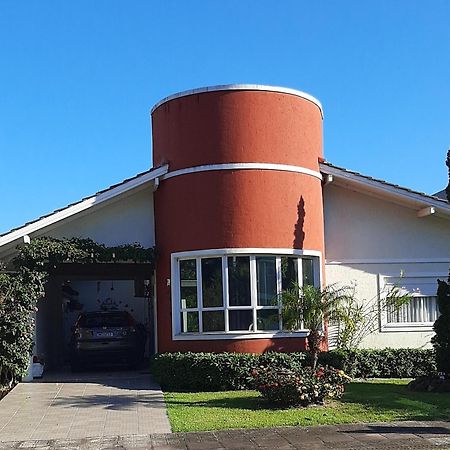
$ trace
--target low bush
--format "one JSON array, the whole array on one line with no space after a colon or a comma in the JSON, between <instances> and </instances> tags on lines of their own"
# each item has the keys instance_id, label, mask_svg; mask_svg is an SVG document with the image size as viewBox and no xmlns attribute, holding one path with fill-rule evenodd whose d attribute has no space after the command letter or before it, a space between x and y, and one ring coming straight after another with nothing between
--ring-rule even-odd
<instances>
[{"instance_id":1,"label":"low bush","mask_svg":"<svg viewBox=\"0 0 450 450\"><path fill-rule=\"evenodd\" d=\"M152 373L163 388L178 391L209 391L246 389L251 388L249 376L252 369L256 367L270 367L276 370L297 370L306 364L306 353L285 353L269 352L261 354L217 353L195 353L189 352L179 353L165 353L154 355L151 364Z\"/></svg>"},{"instance_id":2,"label":"low bush","mask_svg":"<svg viewBox=\"0 0 450 450\"><path fill-rule=\"evenodd\" d=\"M221 353L205 353L179 352L158 354L153 357L151 364L152 373L164 389L176 391L210 391L246 389L251 388L249 374L253 368L268 367L275 372L286 370L296 371L310 365L310 357L308 353L291 353L269 352L261 354ZM359 350L335 350L327 352L322 352L319 356L319 366L331 366L341 370L353 378L396 378L415 377L436 372L435 358L433 350L413 349L393 349L371 350L363 349Z\"/></svg>"},{"instance_id":3,"label":"low bush","mask_svg":"<svg viewBox=\"0 0 450 450\"><path fill-rule=\"evenodd\" d=\"M323 365L329 365L341 369L347 374L352 377L361 378L411 378L430 374L436 372L435 352L430 349L387 349L379 349L335 350L321 353L319 357L319 363Z\"/></svg>"},{"instance_id":4,"label":"low bush","mask_svg":"<svg viewBox=\"0 0 450 450\"><path fill-rule=\"evenodd\" d=\"M284 407L289 406L307 406L311 404L324 404L326 399L338 398L342 397L344 390L344 385L350 381L350 377L346 376L343 371L330 367L319 367L315 370L310 367L306 367L295 370L275 370L269 367L260 367L252 370L251 374L255 389L259 391L263 397L276 406Z\"/></svg>"}]
</instances>

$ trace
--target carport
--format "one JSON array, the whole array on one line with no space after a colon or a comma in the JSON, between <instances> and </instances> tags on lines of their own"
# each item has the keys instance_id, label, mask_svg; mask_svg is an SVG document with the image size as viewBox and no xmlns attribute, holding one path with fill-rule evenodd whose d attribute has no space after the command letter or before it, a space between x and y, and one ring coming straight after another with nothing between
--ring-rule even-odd
<instances>
[{"instance_id":1,"label":"carport","mask_svg":"<svg viewBox=\"0 0 450 450\"><path fill-rule=\"evenodd\" d=\"M53 270L46 286L46 296L39 301L36 316L35 346L33 353L36 359L45 363L45 372L60 370L69 364L69 342L73 327L80 313L99 310L124 310L129 312L136 321L144 325L147 333L145 356L150 356L155 350L155 333L156 329L154 297L153 292L153 265L149 263L125 263L99 263L83 264L69 263L61 264Z\"/></svg>"}]
</instances>

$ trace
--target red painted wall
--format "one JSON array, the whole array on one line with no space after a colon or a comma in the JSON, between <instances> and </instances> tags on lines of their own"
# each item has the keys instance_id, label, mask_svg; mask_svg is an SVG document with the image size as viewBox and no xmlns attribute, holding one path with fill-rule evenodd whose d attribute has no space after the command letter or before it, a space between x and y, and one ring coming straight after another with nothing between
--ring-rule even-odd
<instances>
[{"instance_id":1,"label":"red painted wall","mask_svg":"<svg viewBox=\"0 0 450 450\"><path fill-rule=\"evenodd\" d=\"M321 180L305 174L267 170L225 170L187 174L163 180L155 194L155 222L156 244L159 254L157 265L158 351L227 351L260 352L268 349L290 351L304 348L304 339L264 339L197 341L172 341L170 287L166 286L170 275L170 257L173 252L220 248L293 248L323 251L324 241ZM159 106L152 114L154 167L169 162L169 171L201 165L245 162L288 164L319 171L318 158L322 156L322 117L318 106L306 99L293 95L275 92L257 91L213 91L173 99Z\"/></svg>"}]
</instances>

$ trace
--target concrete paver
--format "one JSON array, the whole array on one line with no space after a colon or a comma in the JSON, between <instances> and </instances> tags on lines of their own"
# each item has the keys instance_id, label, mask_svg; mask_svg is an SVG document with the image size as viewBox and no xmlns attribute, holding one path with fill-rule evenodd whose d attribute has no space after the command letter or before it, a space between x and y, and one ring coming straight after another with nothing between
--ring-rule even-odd
<instances>
[{"instance_id":1,"label":"concrete paver","mask_svg":"<svg viewBox=\"0 0 450 450\"><path fill-rule=\"evenodd\" d=\"M90 450L122 449L187 450L271 449L323 450L328 449L367 450L397 450L450 449L450 422L423 422L411 421L407 422L310 427L282 427L254 430L228 430L213 432L150 434L90 438L86 439L32 440L17 442L0 443L0 449L13 448L52 450L56 449L67 450L75 449Z\"/></svg>"},{"instance_id":2,"label":"concrete paver","mask_svg":"<svg viewBox=\"0 0 450 450\"><path fill-rule=\"evenodd\" d=\"M90 373L75 375L66 373L47 376L42 380L29 383L20 383L5 397L0 402L0 442L14 441L47 440L128 435L140 435L154 433L170 433L170 428L162 392L157 384L153 381L148 373L114 371L110 372Z\"/></svg>"}]
</instances>

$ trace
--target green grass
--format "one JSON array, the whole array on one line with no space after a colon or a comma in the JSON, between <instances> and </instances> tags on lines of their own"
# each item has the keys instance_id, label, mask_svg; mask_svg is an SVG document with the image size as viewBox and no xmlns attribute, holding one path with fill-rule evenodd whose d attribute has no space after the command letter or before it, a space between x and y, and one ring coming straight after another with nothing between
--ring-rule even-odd
<instances>
[{"instance_id":1,"label":"green grass","mask_svg":"<svg viewBox=\"0 0 450 450\"><path fill-rule=\"evenodd\" d=\"M447 420L450 416L450 394L424 393L409 392L406 388L407 380L378 379L348 384L343 399L326 405L306 408L276 409L270 408L256 391L236 391L197 393L182 393L166 392L165 397L168 408L168 412L173 431L197 431L242 428L258 428L278 426L338 424L345 423L395 421L402 420Z\"/></svg>"}]
</instances>

